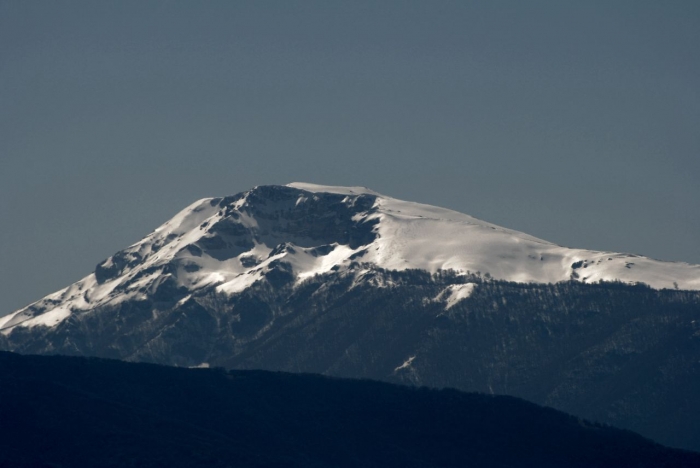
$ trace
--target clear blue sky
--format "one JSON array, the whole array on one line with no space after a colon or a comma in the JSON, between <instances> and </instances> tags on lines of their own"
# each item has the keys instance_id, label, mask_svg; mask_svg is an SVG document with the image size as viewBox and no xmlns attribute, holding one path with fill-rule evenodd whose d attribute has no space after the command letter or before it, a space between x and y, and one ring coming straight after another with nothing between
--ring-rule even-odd
<instances>
[{"instance_id":1,"label":"clear blue sky","mask_svg":"<svg viewBox=\"0 0 700 468\"><path fill-rule=\"evenodd\" d=\"M567 246L638 253L663 260L700 262L700 1L629 1L333 2L16 1L0 0L0 316L88 275L99 261L139 239L196 198L233 194L257 185L302 181L339 185L364 185L388 195L448 207Z\"/></svg>"}]
</instances>

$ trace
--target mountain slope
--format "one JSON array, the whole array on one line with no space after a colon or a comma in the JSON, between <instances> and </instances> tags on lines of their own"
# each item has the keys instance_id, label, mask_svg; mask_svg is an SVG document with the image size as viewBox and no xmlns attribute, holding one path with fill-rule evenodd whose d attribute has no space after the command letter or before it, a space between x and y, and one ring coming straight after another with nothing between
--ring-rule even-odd
<instances>
[{"instance_id":1,"label":"mountain slope","mask_svg":"<svg viewBox=\"0 0 700 468\"><path fill-rule=\"evenodd\" d=\"M408 467L468 466L491 467L688 467L700 465L700 454L669 449L626 431L598 425L514 398L462 393L452 390L415 389L375 382L332 379L317 376L261 372L171 368L96 359L26 356L0 353L0 466L142 466L268 466L313 467L329 466Z\"/></svg>"}]
</instances>

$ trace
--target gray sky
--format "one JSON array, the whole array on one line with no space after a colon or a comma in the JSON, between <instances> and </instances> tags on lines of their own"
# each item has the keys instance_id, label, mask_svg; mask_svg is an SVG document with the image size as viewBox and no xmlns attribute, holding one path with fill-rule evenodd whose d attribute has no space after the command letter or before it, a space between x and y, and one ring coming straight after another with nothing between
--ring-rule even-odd
<instances>
[{"instance_id":1,"label":"gray sky","mask_svg":"<svg viewBox=\"0 0 700 468\"><path fill-rule=\"evenodd\" d=\"M40 2L0 0L0 316L88 275L100 260L138 240L196 198L233 194L258 185L301 181L337 185L363 185L395 197L448 207L567 246L637 253L660 259L700 263L700 1L633 1L333 2L197 2L133 1Z\"/></svg>"}]
</instances>

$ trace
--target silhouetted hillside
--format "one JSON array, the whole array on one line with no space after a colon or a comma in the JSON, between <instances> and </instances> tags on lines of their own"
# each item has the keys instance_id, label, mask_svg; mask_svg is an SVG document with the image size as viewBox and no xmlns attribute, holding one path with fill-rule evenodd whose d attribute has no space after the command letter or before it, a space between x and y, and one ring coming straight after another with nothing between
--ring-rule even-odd
<instances>
[{"instance_id":1,"label":"silhouetted hillside","mask_svg":"<svg viewBox=\"0 0 700 468\"><path fill-rule=\"evenodd\" d=\"M631 432L600 426L517 398L408 387L363 380L347 380L311 375L212 369L188 369L87 358L48 356L23 356L2 352L0 356L0 463L4 466L45 466L60 467L95 466L274 466L307 467L347 466L406 467L441 466L518 467L663 467L700 466L700 454L665 448Z\"/></svg>"}]
</instances>

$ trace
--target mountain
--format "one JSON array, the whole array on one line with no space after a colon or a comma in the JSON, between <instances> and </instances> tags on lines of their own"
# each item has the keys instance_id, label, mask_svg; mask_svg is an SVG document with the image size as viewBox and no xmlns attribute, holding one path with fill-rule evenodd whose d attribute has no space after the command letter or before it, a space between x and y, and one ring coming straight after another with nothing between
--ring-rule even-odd
<instances>
[{"instance_id":1,"label":"mountain","mask_svg":"<svg viewBox=\"0 0 700 468\"><path fill-rule=\"evenodd\" d=\"M321 467L325 466L410 467L468 466L491 467L692 467L700 465L700 454L669 449L630 432L603 426L510 397L406 387L370 381L343 380L311 375L213 369L184 369L90 358L23 356L0 352L0 465L16 467L153 466Z\"/></svg>"},{"instance_id":2,"label":"mountain","mask_svg":"<svg viewBox=\"0 0 700 468\"><path fill-rule=\"evenodd\" d=\"M467 275L479 272L496 279L525 283L550 283L574 279L588 283L612 280L650 285L655 288L700 289L700 266L674 262L662 262L635 255L565 248L516 231L508 230L451 210L394 199L360 187L328 187L294 182L286 186L262 186L231 197L202 199L191 205L142 240L97 265L95 272L74 284L0 320L0 329L6 334L16 327L55 326L76 312L160 294L170 298L175 291L192 292L215 286L217 291L226 294L237 294L268 275L288 275L298 282L318 274L347 271L359 263L390 270L420 269L433 273L442 270L452 270ZM469 292L447 294L456 300Z\"/></svg>"},{"instance_id":3,"label":"mountain","mask_svg":"<svg viewBox=\"0 0 700 468\"><path fill-rule=\"evenodd\" d=\"M0 320L0 348L22 353L84 355L183 366L205 366L309 372L518 396L593 420L631 429L668 445L700 450L700 332L700 266L662 262L633 255L566 248L449 210L394 199L363 188L291 184L287 186L262 186L231 197L207 199L194 203L139 242L101 262L90 276Z\"/></svg>"},{"instance_id":4,"label":"mountain","mask_svg":"<svg viewBox=\"0 0 700 468\"><path fill-rule=\"evenodd\" d=\"M177 288L190 291L216 286L217 291L228 294L239 293L281 266L299 282L316 274L348 270L353 264L362 263L389 270L421 269L433 273L440 270L454 270L461 273L480 272L496 279L519 282L553 283L573 278L586 283L615 280L632 283L642 282L656 288L700 289L700 266L669 262L661 262L634 255L565 248L522 233L502 228L451 210L393 199L361 187L330 187L296 183L287 186L262 186L231 197L203 199L192 204L142 240L99 264L94 273L71 286L0 320L0 329L58 324L75 311L91 310L99 306L134 299Z\"/></svg>"}]
</instances>

